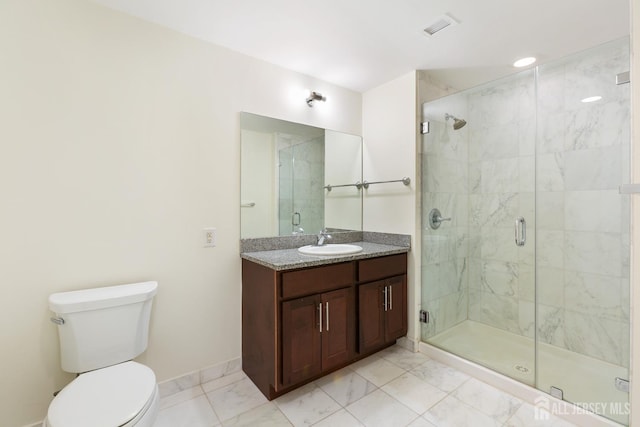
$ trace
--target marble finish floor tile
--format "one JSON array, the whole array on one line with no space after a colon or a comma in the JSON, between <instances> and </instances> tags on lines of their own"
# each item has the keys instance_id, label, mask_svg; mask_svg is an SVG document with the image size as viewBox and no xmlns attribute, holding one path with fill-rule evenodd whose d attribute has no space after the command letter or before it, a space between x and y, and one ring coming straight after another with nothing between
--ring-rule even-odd
<instances>
[{"instance_id":1,"label":"marble finish floor tile","mask_svg":"<svg viewBox=\"0 0 640 427\"><path fill-rule=\"evenodd\" d=\"M341 410L333 414L312 426L316 427L363 427L364 425L357 420L354 416L345 409L341 409Z\"/></svg>"},{"instance_id":2,"label":"marble finish floor tile","mask_svg":"<svg viewBox=\"0 0 640 427\"><path fill-rule=\"evenodd\" d=\"M169 407L165 409L160 410L153 427L211 427L220 425L219 420L205 396L202 395L195 398Z\"/></svg>"},{"instance_id":3,"label":"marble finish floor tile","mask_svg":"<svg viewBox=\"0 0 640 427\"><path fill-rule=\"evenodd\" d=\"M223 427L231 426L238 427L242 426L251 427L262 425L262 426L279 427L292 427L291 423L279 409L276 404L271 401L251 410L242 413L237 416L223 422Z\"/></svg>"},{"instance_id":4,"label":"marble finish floor tile","mask_svg":"<svg viewBox=\"0 0 640 427\"><path fill-rule=\"evenodd\" d=\"M452 396L485 414L503 423L509 419L519 408L523 401L474 378L472 378L453 392Z\"/></svg>"},{"instance_id":5,"label":"marble finish floor tile","mask_svg":"<svg viewBox=\"0 0 640 427\"><path fill-rule=\"evenodd\" d=\"M220 420L224 421L237 416L242 413L255 408L267 402L266 398L253 383L250 379L244 378L234 383L207 393L207 397Z\"/></svg>"},{"instance_id":6,"label":"marble finish floor tile","mask_svg":"<svg viewBox=\"0 0 640 427\"><path fill-rule=\"evenodd\" d=\"M438 388L446 392L451 392L461 385L470 378L468 375L448 366L434 360L428 360L428 361L410 371L411 373Z\"/></svg>"},{"instance_id":7,"label":"marble finish floor tile","mask_svg":"<svg viewBox=\"0 0 640 427\"><path fill-rule=\"evenodd\" d=\"M370 356L370 357L357 362L350 366L355 372L378 387L380 387L403 374L405 370L383 358Z\"/></svg>"},{"instance_id":8,"label":"marble finish floor tile","mask_svg":"<svg viewBox=\"0 0 640 427\"><path fill-rule=\"evenodd\" d=\"M519 408L516 412L504 425L506 427L575 427L573 424L547 412L537 409L532 405L525 402Z\"/></svg>"},{"instance_id":9,"label":"marble finish floor tile","mask_svg":"<svg viewBox=\"0 0 640 427\"><path fill-rule=\"evenodd\" d=\"M446 427L451 426L472 427L576 427L570 423L551 414L541 412L527 403L472 377L420 354L412 353L398 346L394 346L288 393L270 402L260 392L244 373L226 371L225 375L193 387L184 389L176 388L176 393L161 397L159 413L153 427L200 427L233 426L287 427L293 426L346 427Z\"/></svg>"},{"instance_id":10,"label":"marble finish floor tile","mask_svg":"<svg viewBox=\"0 0 640 427\"><path fill-rule=\"evenodd\" d=\"M422 414L442 399L446 397L447 394L434 386L410 373L406 373L383 386L381 389L417 413Z\"/></svg>"},{"instance_id":11,"label":"marble finish floor tile","mask_svg":"<svg viewBox=\"0 0 640 427\"><path fill-rule=\"evenodd\" d=\"M404 427L419 417L419 414L413 411L380 389L353 403L345 408L367 427Z\"/></svg>"},{"instance_id":12,"label":"marble finish floor tile","mask_svg":"<svg viewBox=\"0 0 640 427\"><path fill-rule=\"evenodd\" d=\"M406 427L437 427L422 417L419 417Z\"/></svg>"},{"instance_id":13,"label":"marble finish floor tile","mask_svg":"<svg viewBox=\"0 0 640 427\"><path fill-rule=\"evenodd\" d=\"M395 345L379 352L377 355L393 363L403 369L409 370L417 367L429 360L430 358L422 353L409 351L397 345Z\"/></svg>"},{"instance_id":14,"label":"marble finish floor tile","mask_svg":"<svg viewBox=\"0 0 640 427\"><path fill-rule=\"evenodd\" d=\"M326 376L316 381L317 385L337 402L342 406L346 406L358 400L377 389L375 385L347 367Z\"/></svg>"},{"instance_id":15,"label":"marble finish floor tile","mask_svg":"<svg viewBox=\"0 0 640 427\"><path fill-rule=\"evenodd\" d=\"M503 424L497 420L492 418L469 406L452 396L448 396L425 413L423 416L426 420L439 427L466 427L470 426L477 427L499 427Z\"/></svg>"},{"instance_id":16,"label":"marble finish floor tile","mask_svg":"<svg viewBox=\"0 0 640 427\"><path fill-rule=\"evenodd\" d=\"M275 402L279 408L292 423L295 426L309 426L339 411L342 407L326 393L313 382L290 392L276 399Z\"/></svg>"},{"instance_id":17,"label":"marble finish floor tile","mask_svg":"<svg viewBox=\"0 0 640 427\"><path fill-rule=\"evenodd\" d=\"M196 386L191 388L177 392L178 393L171 394L165 397L161 398L160 403L160 410L170 407L175 405L195 398L204 394L202 387Z\"/></svg>"},{"instance_id":18,"label":"marble finish floor tile","mask_svg":"<svg viewBox=\"0 0 640 427\"><path fill-rule=\"evenodd\" d=\"M205 393L207 393L217 389L225 387L229 385L237 382L245 378L247 378L245 372L238 372L223 376L207 382L203 382L201 386Z\"/></svg>"}]
</instances>

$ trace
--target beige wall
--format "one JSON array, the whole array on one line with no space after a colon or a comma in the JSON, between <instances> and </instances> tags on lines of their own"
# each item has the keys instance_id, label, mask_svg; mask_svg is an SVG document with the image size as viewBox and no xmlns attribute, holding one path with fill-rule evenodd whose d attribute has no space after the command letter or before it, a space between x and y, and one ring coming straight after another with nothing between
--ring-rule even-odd
<instances>
[{"instance_id":1,"label":"beige wall","mask_svg":"<svg viewBox=\"0 0 640 427\"><path fill-rule=\"evenodd\" d=\"M419 303L420 277L420 247L418 234L420 225L417 196L420 192L418 187L416 136L417 129L416 110L416 71L407 74L364 93L363 98L363 134L364 144L363 167L363 179L369 181L397 180L406 176L411 178L411 186L405 186L401 183L373 185L364 191L363 208L363 230L398 233L411 235L411 250L409 254L408 301L409 330L407 336L415 340L419 335L416 310Z\"/></svg>"},{"instance_id":2,"label":"beige wall","mask_svg":"<svg viewBox=\"0 0 640 427\"><path fill-rule=\"evenodd\" d=\"M328 130L325 133L325 160L324 185L337 185L350 184L362 181L362 137ZM325 227L355 230L362 230L362 190L358 190L355 186L334 188L330 191L324 191ZM308 233L318 232L315 230L307 230Z\"/></svg>"},{"instance_id":3,"label":"beige wall","mask_svg":"<svg viewBox=\"0 0 640 427\"><path fill-rule=\"evenodd\" d=\"M277 236L279 232L278 227L278 202L276 167L276 153L275 142L273 134L243 129L241 133L241 172L241 201L241 205L252 204L254 206L244 206L241 210L241 222L240 226L242 238L264 237Z\"/></svg>"},{"instance_id":4,"label":"beige wall","mask_svg":"<svg viewBox=\"0 0 640 427\"><path fill-rule=\"evenodd\" d=\"M238 112L246 111L356 134L361 134L361 95L173 32L82 0L3 0L0 9L0 260L0 290L2 358L0 369L0 426L14 427L42 419L53 394L73 377L60 371L56 328L48 320L47 296L53 292L146 280L158 280L160 289L155 301L149 350L140 359L154 369L160 381L241 355L240 318L241 283L239 249L240 159ZM319 108L307 108L301 88L310 88L326 94L328 101ZM201 228L217 227L217 248L201 248Z\"/></svg>"}]
</instances>

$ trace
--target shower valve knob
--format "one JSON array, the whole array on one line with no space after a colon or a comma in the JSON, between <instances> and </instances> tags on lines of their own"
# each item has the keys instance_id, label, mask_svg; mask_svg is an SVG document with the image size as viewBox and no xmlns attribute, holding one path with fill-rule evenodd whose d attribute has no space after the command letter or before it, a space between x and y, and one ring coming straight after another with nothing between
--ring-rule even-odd
<instances>
[{"instance_id":1,"label":"shower valve knob","mask_svg":"<svg viewBox=\"0 0 640 427\"><path fill-rule=\"evenodd\" d=\"M429 224L432 229L438 229L443 221L450 221L453 219L450 217L442 217L441 212L436 208L435 208L430 211L429 216Z\"/></svg>"}]
</instances>

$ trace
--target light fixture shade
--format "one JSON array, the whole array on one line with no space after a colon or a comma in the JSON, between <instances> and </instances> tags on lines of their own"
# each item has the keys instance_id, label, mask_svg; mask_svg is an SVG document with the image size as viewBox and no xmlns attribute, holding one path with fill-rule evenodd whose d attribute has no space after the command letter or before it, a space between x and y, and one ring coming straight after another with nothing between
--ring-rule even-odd
<instances>
[{"instance_id":1,"label":"light fixture shade","mask_svg":"<svg viewBox=\"0 0 640 427\"><path fill-rule=\"evenodd\" d=\"M326 101L326 97L321 94L321 93L314 91L310 92L310 96L306 98L306 102L309 107L313 107L313 102L316 101Z\"/></svg>"}]
</instances>

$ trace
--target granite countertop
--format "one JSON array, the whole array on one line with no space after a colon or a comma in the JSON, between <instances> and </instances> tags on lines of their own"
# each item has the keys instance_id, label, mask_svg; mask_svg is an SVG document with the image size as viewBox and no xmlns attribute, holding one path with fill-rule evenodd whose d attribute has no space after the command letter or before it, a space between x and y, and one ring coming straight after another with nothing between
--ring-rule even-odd
<instances>
[{"instance_id":1,"label":"granite countertop","mask_svg":"<svg viewBox=\"0 0 640 427\"><path fill-rule=\"evenodd\" d=\"M364 249L360 253L342 255L328 256L319 256L307 255L299 253L297 248L289 249L268 250L252 252L244 252L240 254L242 258L278 271L325 265L343 262L409 252L410 246L400 246L362 241L348 242L360 246Z\"/></svg>"}]
</instances>

